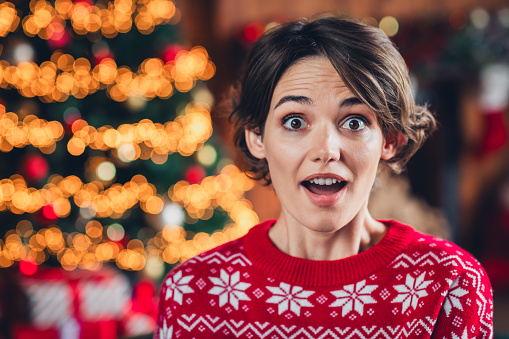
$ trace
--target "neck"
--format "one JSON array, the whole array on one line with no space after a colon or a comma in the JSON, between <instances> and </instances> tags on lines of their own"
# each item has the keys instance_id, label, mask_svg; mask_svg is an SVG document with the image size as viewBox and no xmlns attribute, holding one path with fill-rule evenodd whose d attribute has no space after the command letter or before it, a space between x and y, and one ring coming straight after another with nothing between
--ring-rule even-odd
<instances>
[{"instance_id":1,"label":"neck","mask_svg":"<svg viewBox=\"0 0 509 339\"><path fill-rule=\"evenodd\" d=\"M355 255L372 247L378 243L383 237L387 229L385 225L373 219L369 213L365 205L358 214L348 223L339 227L322 227L319 229L335 229L332 231L317 231L309 228L297 222L282 212L277 222L269 231L269 237L276 247L283 252L294 257L312 260L334 260L346 258Z\"/></svg>"}]
</instances>

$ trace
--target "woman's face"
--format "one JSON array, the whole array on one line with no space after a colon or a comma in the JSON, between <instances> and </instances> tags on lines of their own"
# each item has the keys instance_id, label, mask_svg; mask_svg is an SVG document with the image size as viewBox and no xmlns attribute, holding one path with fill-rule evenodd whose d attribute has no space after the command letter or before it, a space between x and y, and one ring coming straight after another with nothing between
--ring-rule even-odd
<instances>
[{"instance_id":1,"label":"woman's face","mask_svg":"<svg viewBox=\"0 0 509 339\"><path fill-rule=\"evenodd\" d=\"M316 231L335 231L353 220L362 209L367 209L367 200L377 173L380 158L388 159L393 156L396 150L392 143L386 142L374 113L348 89L328 59L324 57L313 57L301 60L289 68L276 85L265 125L264 133L261 137L250 131L246 131L246 137L250 151L255 157L267 160L273 185L282 207L282 218L289 224L297 223Z\"/></svg>"}]
</instances>

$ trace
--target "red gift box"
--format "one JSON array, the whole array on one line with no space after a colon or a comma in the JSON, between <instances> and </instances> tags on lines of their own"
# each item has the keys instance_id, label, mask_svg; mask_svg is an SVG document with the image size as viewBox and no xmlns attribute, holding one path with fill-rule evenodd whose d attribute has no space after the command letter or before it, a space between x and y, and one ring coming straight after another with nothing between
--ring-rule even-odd
<instances>
[{"instance_id":1,"label":"red gift box","mask_svg":"<svg viewBox=\"0 0 509 339\"><path fill-rule=\"evenodd\" d=\"M111 269L106 268L97 272L74 270L76 271L66 271L54 268L55 269L40 269L35 275L23 277L21 281L29 300L32 326L34 330L41 331L48 330L48 333L57 333L57 338L61 337L65 328L73 324L76 335L70 336L82 339L110 339L117 338L118 323L122 319L129 308L131 296L131 290L128 280L121 274ZM37 334L30 338L43 338Z\"/></svg>"},{"instance_id":2,"label":"red gift box","mask_svg":"<svg viewBox=\"0 0 509 339\"><path fill-rule=\"evenodd\" d=\"M115 319L110 321L96 322L91 323L87 322L81 322L78 326L78 330L76 334L76 338L83 339L114 339L118 338L118 323ZM41 329L30 326L15 326L13 333L13 339L59 339L63 337L62 332L55 328L45 329Z\"/></svg>"},{"instance_id":3,"label":"red gift box","mask_svg":"<svg viewBox=\"0 0 509 339\"><path fill-rule=\"evenodd\" d=\"M40 339L60 339L59 332L55 329L38 329L34 327L24 326L16 326L13 330L13 339L33 339L35 338Z\"/></svg>"},{"instance_id":4,"label":"red gift box","mask_svg":"<svg viewBox=\"0 0 509 339\"><path fill-rule=\"evenodd\" d=\"M110 321L95 322L89 323L91 322L82 322L81 326L80 339L112 339L118 337L117 333L118 329L118 322L115 320L108 320Z\"/></svg>"}]
</instances>

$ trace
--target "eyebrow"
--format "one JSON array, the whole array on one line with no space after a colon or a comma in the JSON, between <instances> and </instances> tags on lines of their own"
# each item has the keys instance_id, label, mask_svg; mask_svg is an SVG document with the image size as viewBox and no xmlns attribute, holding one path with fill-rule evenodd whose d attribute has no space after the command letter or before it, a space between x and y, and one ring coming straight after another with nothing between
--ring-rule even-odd
<instances>
[{"instance_id":1,"label":"eyebrow","mask_svg":"<svg viewBox=\"0 0 509 339\"><path fill-rule=\"evenodd\" d=\"M275 106L274 108L276 108L287 102L296 102L301 104L310 105L314 105L313 100L305 96L298 96L288 95L290 96L285 96L281 98ZM351 97L344 100L339 105L341 108L348 107L360 104L364 104L359 98L355 97Z\"/></svg>"},{"instance_id":2,"label":"eyebrow","mask_svg":"<svg viewBox=\"0 0 509 339\"><path fill-rule=\"evenodd\" d=\"M356 97L352 97L344 100L340 103L340 107L348 107L361 104L365 104L358 98Z\"/></svg>"},{"instance_id":3,"label":"eyebrow","mask_svg":"<svg viewBox=\"0 0 509 339\"><path fill-rule=\"evenodd\" d=\"M309 105L313 105L313 101L309 98L305 96L295 96L291 95L289 96L285 96L281 98L275 106L275 108L276 108L283 104L287 102L296 102L302 104Z\"/></svg>"}]
</instances>

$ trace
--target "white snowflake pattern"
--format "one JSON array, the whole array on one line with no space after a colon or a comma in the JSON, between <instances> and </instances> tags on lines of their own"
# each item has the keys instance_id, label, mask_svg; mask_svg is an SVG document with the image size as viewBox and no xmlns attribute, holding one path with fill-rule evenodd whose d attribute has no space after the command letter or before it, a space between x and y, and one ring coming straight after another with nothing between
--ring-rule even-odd
<instances>
[{"instance_id":1,"label":"white snowflake pattern","mask_svg":"<svg viewBox=\"0 0 509 339\"><path fill-rule=\"evenodd\" d=\"M354 309L362 316L363 314L365 304L372 304L377 302L372 296L371 298L371 294L379 285L366 285L366 279L357 283L344 286L342 290L332 291L331 293L338 299L333 302L329 307L342 307L342 315L343 317Z\"/></svg>"},{"instance_id":2,"label":"white snowflake pattern","mask_svg":"<svg viewBox=\"0 0 509 339\"><path fill-rule=\"evenodd\" d=\"M194 276L188 276L182 277L182 271L177 271L173 276L169 277L166 281L167 289L165 297L165 301L173 297L174 301L182 305L183 298L183 294L192 293L195 291L188 285Z\"/></svg>"},{"instance_id":3,"label":"white snowflake pattern","mask_svg":"<svg viewBox=\"0 0 509 339\"><path fill-rule=\"evenodd\" d=\"M458 336L454 333L452 333L452 339L469 339L467 329L466 327L461 335L461 337Z\"/></svg>"},{"instance_id":4,"label":"white snowflake pattern","mask_svg":"<svg viewBox=\"0 0 509 339\"><path fill-rule=\"evenodd\" d=\"M447 294L443 305L446 315L449 316L451 312L453 307L463 311L463 308L460 299L458 299L462 297L468 293L468 291L464 289L459 286L459 277L454 280Z\"/></svg>"},{"instance_id":5,"label":"white snowflake pattern","mask_svg":"<svg viewBox=\"0 0 509 339\"><path fill-rule=\"evenodd\" d=\"M159 329L159 339L171 339L173 336L173 326L170 326L168 329L167 324L165 319L164 321L163 326L164 327Z\"/></svg>"},{"instance_id":6,"label":"white snowflake pattern","mask_svg":"<svg viewBox=\"0 0 509 339\"><path fill-rule=\"evenodd\" d=\"M234 273L230 276L225 270L221 269L220 278L214 277L209 277L209 278L215 286L211 289L210 289L208 293L214 295L219 295L219 302L220 308L228 303L237 310L239 309L239 300L247 301L251 300L244 291L252 285L244 282L240 282L240 272L238 271Z\"/></svg>"},{"instance_id":7,"label":"white snowflake pattern","mask_svg":"<svg viewBox=\"0 0 509 339\"><path fill-rule=\"evenodd\" d=\"M410 274L407 274L405 284L395 285L394 288L399 294L392 300L392 303L402 303L402 313L405 313L407 309L411 306L415 309L417 308L419 298L427 296L426 288L433 282L432 280L424 281L424 279L426 272L423 272L421 275L414 279Z\"/></svg>"},{"instance_id":8,"label":"white snowflake pattern","mask_svg":"<svg viewBox=\"0 0 509 339\"><path fill-rule=\"evenodd\" d=\"M307 291L302 288L304 287L296 286L292 286L286 283L280 283L279 287L267 286L267 289L274 295L268 299L267 302L268 303L278 304L278 314L281 314L286 311L289 310L296 314L298 316L300 316L301 307L310 307L314 306L306 299L310 296L316 292L312 291Z\"/></svg>"}]
</instances>

